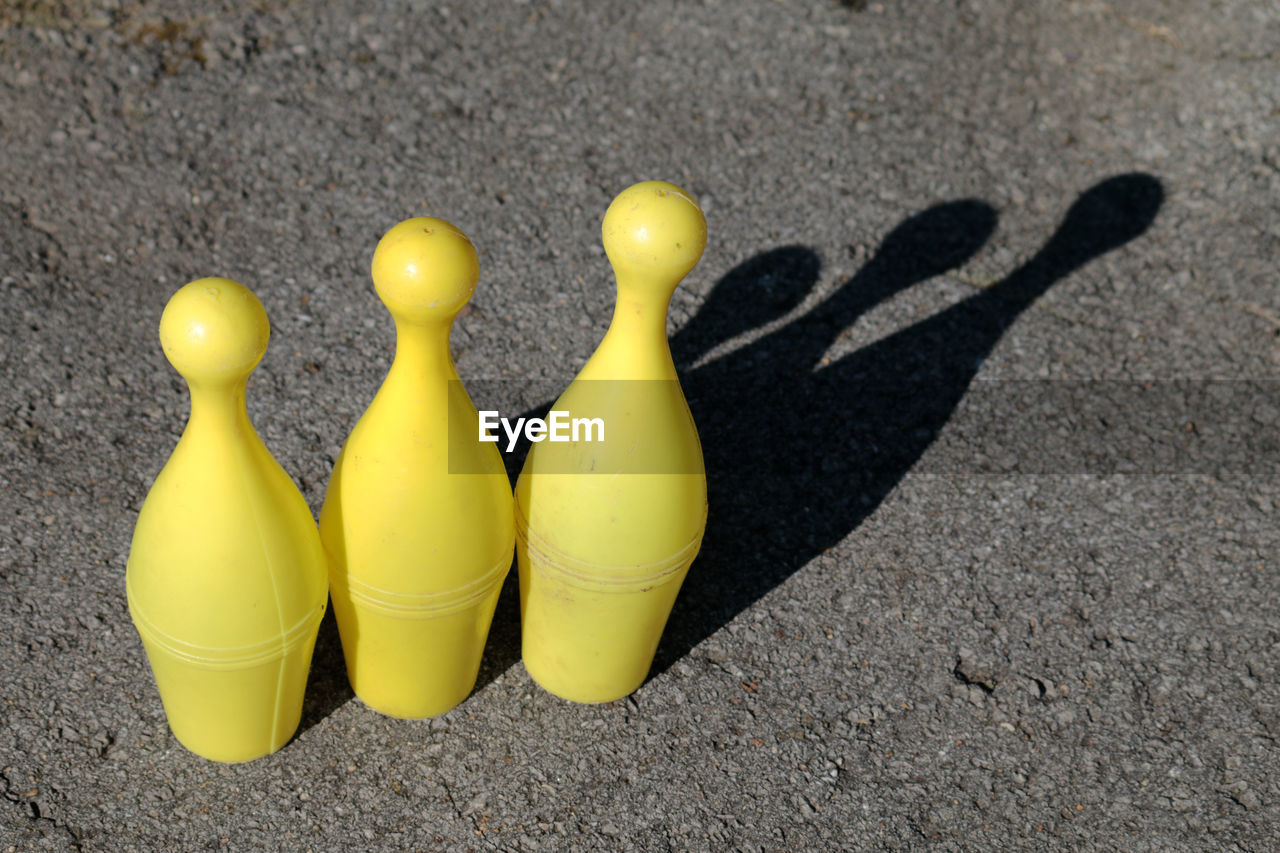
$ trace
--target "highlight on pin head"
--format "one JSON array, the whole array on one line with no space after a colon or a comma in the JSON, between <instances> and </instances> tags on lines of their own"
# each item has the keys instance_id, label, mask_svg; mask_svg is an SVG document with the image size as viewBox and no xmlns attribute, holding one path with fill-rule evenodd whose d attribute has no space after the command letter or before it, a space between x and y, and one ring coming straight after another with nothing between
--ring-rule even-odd
<instances>
[{"instance_id":1,"label":"highlight on pin head","mask_svg":"<svg viewBox=\"0 0 1280 853\"><path fill-rule=\"evenodd\" d=\"M479 274L477 253L472 243L460 229L441 218L418 217L398 223L382 237L375 250L371 267L371 273L377 293L394 316L412 323L451 318L466 304L474 292Z\"/></svg>"},{"instance_id":2,"label":"highlight on pin head","mask_svg":"<svg viewBox=\"0 0 1280 853\"><path fill-rule=\"evenodd\" d=\"M211 277L189 282L171 297L163 312L159 329L161 342L167 359L188 380L205 381L233 380L247 375L258 363L266 352L270 331L266 311L256 296L246 287L230 279Z\"/></svg>"},{"instance_id":3,"label":"highlight on pin head","mask_svg":"<svg viewBox=\"0 0 1280 853\"><path fill-rule=\"evenodd\" d=\"M602 226L602 239L607 256L615 268L646 274L668 276L678 281L696 265L705 247L707 236L706 222L701 208L689 193L676 185L662 181L646 181L629 187L617 196L606 211Z\"/></svg>"}]
</instances>

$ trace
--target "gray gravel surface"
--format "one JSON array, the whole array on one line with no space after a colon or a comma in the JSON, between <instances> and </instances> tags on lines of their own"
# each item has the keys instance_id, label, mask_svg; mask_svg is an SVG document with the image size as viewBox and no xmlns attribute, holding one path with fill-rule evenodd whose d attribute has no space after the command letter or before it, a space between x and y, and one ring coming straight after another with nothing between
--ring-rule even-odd
<instances>
[{"instance_id":1,"label":"gray gravel surface","mask_svg":"<svg viewBox=\"0 0 1280 853\"><path fill-rule=\"evenodd\" d=\"M0 625L4 724L0 734L0 850L281 849L672 850L769 849L1275 850L1280 814L1280 579L1277 568L1280 179L1280 6L1241 0L894 3L751 0L740 2L230 3L18 0L0 8ZM408 215L442 215L470 233L482 260L481 286L452 336L459 369L485 404L508 413L547 403L590 354L607 324L614 293L598 225L613 194L648 177L675 181L702 200L710 228L708 251L671 306L672 343L707 451L711 524L647 684L622 702L579 707L541 692L519 664L518 605L508 582L475 694L442 718L408 723L379 716L351 696L332 619L321 629L301 730L279 753L244 766L215 765L186 752L171 736L125 601L124 572L136 512L185 423L187 390L162 356L155 330L167 296L194 277L228 275L257 291L274 323L271 347L249 386L251 418L316 510L338 449L388 368L395 333L366 276L380 234Z\"/></svg>"}]
</instances>

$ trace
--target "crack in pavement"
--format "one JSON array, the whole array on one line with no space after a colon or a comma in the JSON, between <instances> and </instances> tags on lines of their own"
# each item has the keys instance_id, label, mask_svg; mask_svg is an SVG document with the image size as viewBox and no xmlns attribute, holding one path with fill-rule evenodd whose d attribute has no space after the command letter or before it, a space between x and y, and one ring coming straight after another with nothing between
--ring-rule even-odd
<instances>
[{"instance_id":1,"label":"crack in pavement","mask_svg":"<svg viewBox=\"0 0 1280 853\"><path fill-rule=\"evenodd\" d=\"M82 850L83 832L67 823L43 812L38 795L38 789L34 789L28 794L19 793L8 775L9 768L4 768L0 773L0 781L3 785L2 795L4 799L18 806L24 817L31 821L48 823L56 830L64 831L70 838L72 850Z\"/></svg>"}]
</instances>

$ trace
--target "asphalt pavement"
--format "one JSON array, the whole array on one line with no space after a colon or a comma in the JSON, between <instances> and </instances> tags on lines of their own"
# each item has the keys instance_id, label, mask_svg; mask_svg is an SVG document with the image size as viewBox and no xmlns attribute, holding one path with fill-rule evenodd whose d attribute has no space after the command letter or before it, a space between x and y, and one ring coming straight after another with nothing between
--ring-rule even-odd
<instances>
[{"instance_id":1,"label":"asphalt pavement","mask_svg":"<svg viewBox=\"0 0 1280 853\"><path fill-rule=\"evenodd\" d=\"M1270 851L1280 822L1280 382L1280 6L1237 0L870 2L385 2L21 0L0 6L0 720L0 850L875 850ZM626 700L578 706L543 692L521 665L514 571L500 601L475 693L445 716L417 722L382 717L352 696L332 615L322 624L298 735L277 753L245 765L216 765L185 750L172 736L125 600L125 567L137 511L184 427L189 399L156 337L164 302L185 282L212 274L238 279L261 297L273 325L269 351L248 385L249 413L263 439L317 512L338 451L391 364L395 331L367 276L380 234L408 216L438 215L460 226L478 247L481 283L451 338L458 370L481 406L515 416L546 405L584 363L608 326L615 291L598 230L610 199L646 178L683 185L706 210L709 246L671 304L671 346L702 438L711 496L708 535L670 620L649 681Z\"/></svg>"}]
</instances>

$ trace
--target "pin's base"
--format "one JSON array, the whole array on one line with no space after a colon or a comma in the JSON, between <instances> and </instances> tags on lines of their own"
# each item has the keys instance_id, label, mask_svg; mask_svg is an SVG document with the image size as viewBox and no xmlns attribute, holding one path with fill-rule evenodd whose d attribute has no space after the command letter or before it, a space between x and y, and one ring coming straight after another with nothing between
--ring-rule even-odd
<instances>
[{"instance_id":1,"label":"pin's base","mask_svg":"<svg viewBox=\"0 0 1280 853\"><path fill-rule=\"evenodd\" d=\"M576 703L599 704L621 699L641 687L648 674L665 624L694 555L674 571L669 571L651 586L586 584L537 558L521 538L517 547L521 597L523 664L533 680L553 695Z\"/></svg>"}]
</instances>

